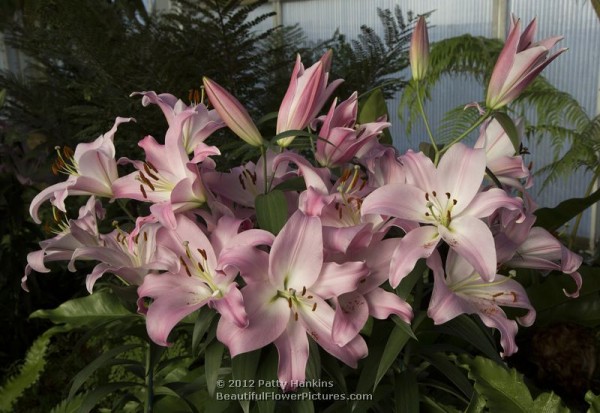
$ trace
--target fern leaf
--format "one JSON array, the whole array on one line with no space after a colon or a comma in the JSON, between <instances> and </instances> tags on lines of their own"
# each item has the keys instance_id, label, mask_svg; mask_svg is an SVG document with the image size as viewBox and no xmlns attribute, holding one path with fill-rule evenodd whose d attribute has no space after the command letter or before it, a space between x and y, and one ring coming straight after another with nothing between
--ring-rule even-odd
<instances>
[{"instance_id":1,"label":"fern leaf","mask_svg":"<svg viewBox=\"0 0 600 413\"><path fill-rule=\"evenodd\" d=\"M26 389L37 382L46 365L46 361L45 357L48 350L51 338L55 330L50 329L36 340L32 345L26 354L25 361L17 375L10 377L0 390L0 412L8 412L12 411L12 406L23 394Z\"/></svg>"}]
</instances>

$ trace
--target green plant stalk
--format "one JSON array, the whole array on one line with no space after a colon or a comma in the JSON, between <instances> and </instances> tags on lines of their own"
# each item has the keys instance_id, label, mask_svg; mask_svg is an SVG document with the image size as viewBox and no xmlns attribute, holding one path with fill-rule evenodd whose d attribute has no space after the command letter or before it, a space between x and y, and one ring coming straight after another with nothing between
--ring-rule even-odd
<instances>
[{"instance_id":1,"label":"green plant stalk","mask_svg":"<svg viewBox=\"0 0 600 413\"><path fill-rule=\"evenodd\" d=\"M266 151L266 147L263 145L261 145L260 148L261 155L263 159L263 166L264 186L264 192L266 195L269 191L269 181L267 172L268 172L267 166Z\"/></svg>"},{"instance_id":2,"label":"green plant stalk","mask_svg":"<svg viewBox=\"0 0 600 413\"><path fill-rule=\"evenodd\" d=\"M490 116L492 112L488 109L475 123L464 132L456 138L452 140L449 144L443 147L440 151L440 155L447 151L450 147L464 139L470 133L478 127Z\"/></svg>"},{"instance_id":3,"label":"green plant stalk","mask_svg":"<svg viewBox=\"0 0 600 413\"><path fill-rule=\"evenodd\" d=\"M436 143L431 130L428 119L425 112L419 86L419 81L415 81L418 106L419 106L419 110L423 119L427 133L434 149L435 153L435 158L434 162L436 166L439 160L440 151Z\"/></svg>"},{"instance_id":4,"label":"green plant stalk","mask_svg":"<svg viewBox=\"0 0 600 413\"><path fill-rule=\"evenodd\" d=\"M153 389L154 369L152 357L152 343L148 343L148 347L147 351L145 367L146 372L145 379L146 395L146 399L144 405L144 413L153 413L153 402L154 394Z\"/></svg>"},{"instance_id":5,"label":"green plant stalk","mask_svg":"<svg viewBox=\"0 0 600 413\"><path fill-rule=\"evenodd\" d=\"M134 223L136 222L136 219L127 208L124 201L121 199L117 200L117 202L119 206Z\"/></svg>"},{"instance_id":6,"label":"green plant stalk","mask_svg":"<svg viewBox=\"0 0 600 413\"><path fill-rule=\"evenodd\" d=\"M569 239L569 243L568 248L572 250L577 234L583 215L583 211L577 215L575 223ZM594 188L594 184L600 177L600 166L594 174L588 186L584 196L585 198L589 197L592 192Z\"/></svg>"}]
</instances>

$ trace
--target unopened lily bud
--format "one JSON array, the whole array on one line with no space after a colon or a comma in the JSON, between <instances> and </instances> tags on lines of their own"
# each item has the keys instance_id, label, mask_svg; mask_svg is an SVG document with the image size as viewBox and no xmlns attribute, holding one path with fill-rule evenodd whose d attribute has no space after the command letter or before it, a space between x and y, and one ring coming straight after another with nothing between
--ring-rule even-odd
<instances>
[{"instance_id":1,"label":"unopened lily bud","mask_svg":"<svg viewBox=\"0 0 600 413\"><path fill-rule=\"evenodd\" d=\"M253 146L264 146L264 141L256 126L247 111L236 98L215 82L205 77L203 80L205 90L211 103L223 121L236 135L249 144Z\"/></svg>"},{"instance_id":2,"label":"unopened lily bud","mask_svg":"<svg viewBox=\"0 0 600 413\"><path fill-rule=\"evenodd\" d=\"M425 18L421 15L416 25L411 39L410 52L410 61L412 76L414 80L420 80L425 77L429 63L429 44L428 33Z\"/></svg>"}]
</instances>

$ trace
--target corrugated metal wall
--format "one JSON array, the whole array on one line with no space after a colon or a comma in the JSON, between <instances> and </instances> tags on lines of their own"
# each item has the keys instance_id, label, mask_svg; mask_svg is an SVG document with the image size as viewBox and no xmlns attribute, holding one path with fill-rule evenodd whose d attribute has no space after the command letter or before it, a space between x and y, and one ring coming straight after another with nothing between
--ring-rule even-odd
<instances>
[{"instance_id":1,"label":"corrugated metal wall","mask_svg":"<svg viewBox=\"0 0 600 413\"><path fill-rule=\"evenodd\" d=\"M358 34L363 23L382 33L376 11L377 7L393 9L398 3L404 11L412 10L416 15L434 10L430 18L430 40L434 41L466 33L492 37L492 22L494 2L477 0L407 0L403 1L381 0L294 0L282 2L281 23L288 25L299 23L311 41L329 38L337 28L351 39ZM569 48L569 52L558 59L543 73L553 84L575 96L592 116L596 113L599 82L600 54L600 24L589 2L554 0L514 0L506 3L508 19L513 12L527 22L537 15L539 25L538 39L562 33L565 37L562 45ZM445 78L434 89L427 111L433 125L438 124L446 111L455 107L459 104L482 100L484 96L484 89L475 82L460 78ZM553 206L567 198L583 196L590 177L582 172L578 172L551 185L535 197L542 206ZM394 125L392 129L395 145L401 149L415 147L418 142L426 140L424 128L418 123L407 138L403 127L395 116L398 105L398 97L388 104ZM529 146L532 153L531 158L537 166L545 165L552 160L553 153L548 144L531 142ZM590 214L588 210L581 225L580 236L590 236Z\"/></svg>"}]
</instances>

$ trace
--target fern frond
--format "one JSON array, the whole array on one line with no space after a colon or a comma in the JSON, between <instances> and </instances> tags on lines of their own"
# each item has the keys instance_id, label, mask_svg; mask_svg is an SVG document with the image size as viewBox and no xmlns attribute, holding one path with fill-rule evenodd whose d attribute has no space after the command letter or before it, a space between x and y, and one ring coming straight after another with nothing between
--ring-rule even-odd
<instances>
[{"instance_id":1,"label":"fern frond","mask_svg":"<svg viewBox=\"0 0 600 413\"><path fill-rule=\"evenodd\" d=\"M52 328L39 337L32 345L26 353L25 360L18 374L9 378L5 384L0 389L0 411L5 412L12 412L12 406L23 394L25 390L37 382L46 365L46 361L45 357L48 350L53 332Z\"/></svg>"}]
</instances>

